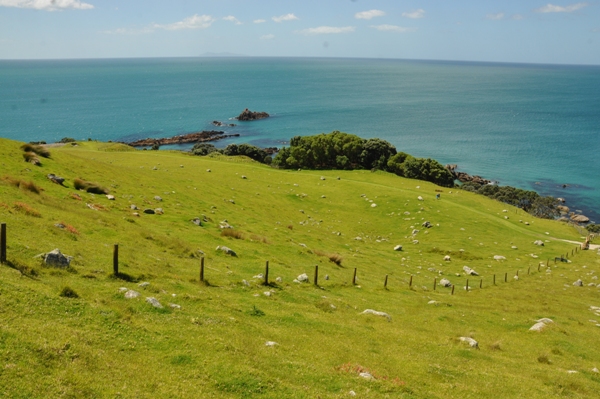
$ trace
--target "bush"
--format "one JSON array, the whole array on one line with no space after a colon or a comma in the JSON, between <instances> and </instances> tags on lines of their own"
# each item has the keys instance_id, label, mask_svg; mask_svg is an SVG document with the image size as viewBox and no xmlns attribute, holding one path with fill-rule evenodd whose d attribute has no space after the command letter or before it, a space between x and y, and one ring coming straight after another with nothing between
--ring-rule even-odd
<instances>
[{"instance_id":1,"label":"bush","mask_svg":"<svg viewBox=\"0 0 600 399\"><path fill-rule=\"evenodd\" d=\"M221 231L221 236L226 237L231 237L237 239L241 239L243 238L243 234L242 232L231 229L225 229Z\"/></svg>"},{"instance_id":2,"label":"bush","mask_svg":"<svg viewBox=\"0 0 600 399\"><path fill-rule=\"evenodd\" d=\"M89 182L82 179L77 178L75 179L74 180L74 185L75 189L79 190L83 190L90 193L99 194L108 194L109 191L96 183Z\"/></svg>"},{"instance_id":3,"label":"bush","mask_svg":"<svg viewBox=\"0 0 600 399\"><path fill-rule=\"evenodd\" d=\"M587 226L586 227L586 228L589 232L594 233L600 233L600 225L598 224L591 224Z\"/></svg>"},{"instance_id":4,"label":"bush","mask_svg":"<svg viewBox=\"0 0 600 399\"><path fill-rule=\"evenodd\" d=\"M60 143L72 143L76 141L74 138L67 137L63 137L60 141L57 142Z\"/></svg>"},{"instance_id":5,"label":"bush","mask_svg":"<svg viewBox=\"0 0 600 399\"><path fill-rule=\"evenodd\" d=\"M216 147L214 145L205 143L198 143L193 146L192 151L191 149L192 154L200 156L206 156L214 152L218 151Z\"/></svg>"},{"instance_id":6,"label":"bush","mask_svg":"<svg viewBox=\"0 0 600 399\"><path fill-rule=\"evenodd\" d=\"M41 163L37 155L33 152L24 152L23 155L25 162L31 163L37 166L41 166Z\"/></svg>"},{"instance_id":7,"label":"bush","mask_svg":"<svg viewBox=\"0 0 600 399\"><path fill-rule=\"evenodd\" d=\"M25 144L21 146L21 148L24 152L32 152L36 154L45 158L50 158L50 152L44 147L40 145L30 144Z\"/></svg>"}]
</instances>

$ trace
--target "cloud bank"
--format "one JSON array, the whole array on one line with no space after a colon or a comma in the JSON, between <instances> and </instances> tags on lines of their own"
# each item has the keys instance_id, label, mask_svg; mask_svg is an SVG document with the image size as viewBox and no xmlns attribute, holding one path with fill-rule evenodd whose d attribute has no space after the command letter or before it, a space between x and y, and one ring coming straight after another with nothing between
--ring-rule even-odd
<instances>
[{"instance_id":1,"label":"cloud bank","mask_svg":"<svg viewBox=\"0 0 600 399\"><path fill-rule=\"evenodd\" d=\"M304 29L304 30L296 31L296 33L307 35L332 34L347 33L354 32L355 28L351 26L345 27L340 27L320 26L322 27Z\"/></svg>"},{"instance_id":2,"label":"cloud bank","mask_svg":"<svg viewBox=\"0 0 600 399\"><path fill-rule=\"evenodd\" d=\"M7 7L26 8L49 11L55 11L71 9L83 10L95 8L92 4L84 3L79 0L0 0L0 6Z\"/></svg>"},{"instance_id":3,"label":"cloud bank","mask_svg":"<svg viewBox=\"0 0 600 399\"><path fill-rule=\"evenodd\" d=\"M410 28L393 25L389 25L385 24L383 25L378 25L372 26L370 27L380 31L384 31L402 33L412 32L416 31L416 28Z\"/></svg>"},{"instance_id":4,"label":"cloud bank","mask_svg":"<svg viewBox=\"0 0 600 399\"><path fill-rule=\"evenodd\" d=\"M425 11L424 9L418 9L408 12L403 12L402 15L404 17L412 19L419 19L424 17Z\"/></svg>"},{"instance_id":5,"label":"cloud bank","mask_svg":"<svg viewBox=\"0 0 600 399\"><path fill-rule=\"evenodd\" d=\"M559 6L551 4L548 4L544 6L534 10L535 12L540 13L568 13L576 11L588 6L588 3L582 2L583 3L578 3L566 6Z\"/></svg>"},{"instance_id":6,"label":"cloud bank","mask_svg":"<svg viewBox=\"0 0 600 399\"><path fill-rule=\"evenodd\" d=\"M235 17L231 15L224 17L223 20L233 22L237 25L242 25L242 23Z\"/></svg>"},{"instance_id":7,"label":"cloud bank","mask_svg":"<svg viewBox=\"0 0 600 399\"><path fill-rule=\"evenodd\" d=\"M196 15L186 18L181 21L170 24L162 25L164 24L153 24L152 27L156 29L172 30L195 29L204 29L210 27L215 20L212 16L206 15Z\"/></svg>"},{"instance_id":8,"label":"cloud bank","mask_svg":"<svg viewBox=\"0 0 600 399\"><path fill-rule=\"evenodd\" d=\"M370 10L356 13L355 16L356 19L362 19L369 20L375 17L380 17L385 15L385 12L380 10L372 9L374 10Z\"/></svg>"},{"instance_id":9,"label":"cloud bank","mask_svg":"<svg viewBox=\"0 0 600 399\"><path fill-rule=\"evenodd\" d=\"M295 14L289 13L287 14L276 17L272 17L272 20L278 23L280 23L284 21L298 20L299 18L294 15Z\"/></svg>"}]
</instances>

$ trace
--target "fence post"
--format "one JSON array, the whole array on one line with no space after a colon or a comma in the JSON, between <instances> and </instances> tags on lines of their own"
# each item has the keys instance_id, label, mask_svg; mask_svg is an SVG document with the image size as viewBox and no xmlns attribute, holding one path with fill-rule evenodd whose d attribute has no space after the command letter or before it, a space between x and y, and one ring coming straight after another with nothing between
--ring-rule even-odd
<instances>
[{"instance_id":1,"label":"fence post","mask_svg":"<svg viewBox=\"0 0 600 399\"><path fill-rule=\"evenodd\" d=\"M507 281L507 273L505 273L505 279L504 280L506 284Z\"/></svg>"},{"instance_id":2,"label":"fence post","mask_svg":"<svg viewBox=\"0 0 600 399\"><path fill-rule=\"evenodd\" d=\"M454 295L454 291L455 285L452 285L451 295Z\"/></svg>"},{"instance_id":3,"label":"fence post","mask_svg":"<svg viewBox=\"0 0 600 399\"><path fill-rule=\"evenodd\" d=\"M268 285L269 283L269 261L266 261L265 270L264 281L264 285Z\"/></svg>"},{"instance_id":4,"label":"fence post","mask_svg":"<svg viewBox=\"0 0 600 399\"><path fill-rule=\"evenodd\" d=\"M538 272L540 272L540 265L538 262Z\"/></svg>"},{"instance_id":5,"label":"fence post","mask_svg":"<svg viewBox=\"0 0 600 399\"><path fill-rule=\"evenodd\" d=\"M352 283L354 285L356 285L356 278L357 272L357 268L354 268L354 271Z\"/></svg>"},{"instance_id":6,"label":"fence post","mask_svg":"<svg viewBox=\"0 0 600 399\"><path fill-rule=\"evenodd\" d=\"M482 279L480 279L480 285L479 287L481 290L482 286Z\"/></svg>"},{"instance_id":7,"label":"fence post","mask_svg":"<svg viewBox=\"0 0 600 399\"><path fill-rule=\"evenodd\" d=\"M493 285L496 285L496 276L494 273L493 278Z\"/></svg>"},{"instance_id":8,"label":"fence post","mask_svg":"<svg viewBox=\"0 0 600 399\"><path fill-rule=\"evenodd\" d=\"M201 259L200 266L200 270L199 279L202 284L204 281L204 275L205 263L205 259L203 256Z\"/></svg>"},{"instance_id":9,"label":"fence post","mask_svg":"<svg viewBox=\"0 0 600 399\"><path fill-rule=\"evenodd\" d=\"M409 287L413 286L412 285L412 281L413 277L411 274L409 282Z\"/></svg>"},{"instance_id":10,"label":"fence post","mask_svg":"<svg viewBox=\"0 0 600 399\"><path fill-rule=\"evenodd\" d=\"M436 288L437 278L434 278L433 289L435 292Z\"/></svg>"},{"instance_id":11,"label":"fence post","mask_svg":"<svg viewBox=\"0 0 600 399\"><path fill-rule=\"evenodd\" d=\"M0 263L5 263L7 259L6 248L7 235L6 228L6 223L1 223L0 228Z\"/></svg>"},{"instance_id":12,"label":"fence post","mask_svg":"<svg viewBox=\"0 0 600 399\"><path fill-rule=\"evenodd\" d=\"M118 262L119 264L118 257L118 249L119 245L118 244L114 244L113 253L113 272L116 277L119 273L119 267Z\"/></svg>"},{"instance_id":13,"label":"fence post","mask_svg":"<svg viewBox=\"0 0 600 399\"><path fill-rule=\"evenodd\" d=\"M384 289L387 289L388 277L388 276L386 273L384 284Z\"/></svg>"},{"instance_id":14,"label":"fence post","mask_svg":"<svg viewBox=\"0 0 600 399\"><path fill-rule=\"evenodd\" d=\"M466 290L468 293L469 289L469 281L467 278L466 283Z\"/></svg>"},{"instance_id":15,"label":"fence post","mask_svg":"<svg viewBox=\"0 0 600 399\"><path fill-rule=\"evenodd\" d=\"M529 276L530 272L530 267L528 267L528 271L527 273Z\"/></svg>"},{"instance_id":16,"label":"fence post","mask_svg":"<svg viewBox=\"0 0 600 399\"><path fill-rule=\"evenodd\" d=\"M317 286L318 286L318 265L315 265L314 280L314 285Z\"/></svg>"}]
</instances>

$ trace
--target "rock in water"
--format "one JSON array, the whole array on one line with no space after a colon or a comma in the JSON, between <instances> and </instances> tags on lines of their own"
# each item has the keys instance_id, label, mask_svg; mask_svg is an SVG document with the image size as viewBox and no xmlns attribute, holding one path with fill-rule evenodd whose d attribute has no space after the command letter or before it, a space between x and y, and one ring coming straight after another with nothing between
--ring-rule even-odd
<instances>
[{"instance_id":1,"label":"rock in water","mask_svg":"<svg viewBox=\"0 0 600 399\"><path fill-rule=\"evenodd\" d=\"M65 268L69 266L72 259L72 256L67 256L61 253L60 249L55 249L50 252L43 255L44 260L44 264L49 265L47 266L65 267Z\"/></svg>"},{"instance_id":2,"label":"rock in water","mask_svg":"<svg viewBox=\"0 0 600 399\"><path fill-rule=\"evenodd\" d=\"M571 220L578 223L587 223L591 220L586 216L582 215L573 215L572 217L571 215Z\"/></svg>"},{"instance_id":3,"label":"rock in water","mask_svg":"<svg viewBox=\"0 0 600 399\"><path fill-rule=\"evenodd\" d=\"M267 118L271 115L265 112L256 112L250 111L247 107L236 119L240 121L251 121L260 119Z\"/></svg>"}]
</instances>

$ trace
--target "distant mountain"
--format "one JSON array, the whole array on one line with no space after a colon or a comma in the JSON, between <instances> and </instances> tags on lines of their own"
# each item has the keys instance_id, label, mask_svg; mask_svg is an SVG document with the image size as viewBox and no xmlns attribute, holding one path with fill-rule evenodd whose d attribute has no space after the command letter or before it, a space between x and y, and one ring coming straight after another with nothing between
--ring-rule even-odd
<instances>
[{"instance_id":1,"label":"distant mountain","mask_svg":"<svg viewBox=\"0 0 600 399\"><path fill-rule=\"evenodd\" d=\"M242 54L238 54L226 52L215 53L211 52L208 52L201 54L200 57L247 57L247 55Z\"/></svg>"}]
</instances>

